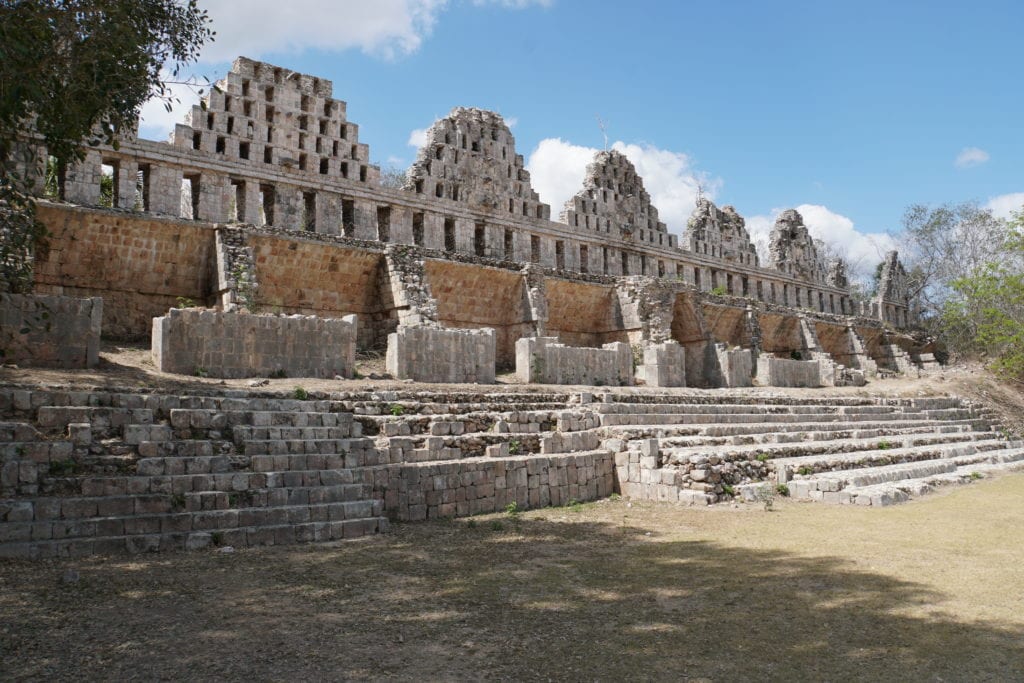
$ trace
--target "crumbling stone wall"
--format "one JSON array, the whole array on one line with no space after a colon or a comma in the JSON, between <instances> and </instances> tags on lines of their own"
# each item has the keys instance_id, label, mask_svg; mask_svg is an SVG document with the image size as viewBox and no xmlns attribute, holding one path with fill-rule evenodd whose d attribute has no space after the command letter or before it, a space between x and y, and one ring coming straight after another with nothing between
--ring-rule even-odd
<instances>
[{"instance_id":1,"label":"crumbling stone wall","mask_svg":"<svg viewBox=\"0 0 1024 683\"><path fill-rule=\"evenodd\" d=\"M29 295L0 293L0 363L63 368L86 368L95 366L99 359L99 348L103 311L103 300L99 298L75 298L62 296Z\"/></svg>"},{"instance_id":2,"label":"crumbling stone wall","mask_svg":"<svg viewBox=\"0 0 1024 683\"><path fill-rule=\"evenodd\" d=\"M559 278L545 278L545 289L548 317L545 334L558 338L561 343L572 346L597 346L614 341L629 341L624 329L618 303L617 290L611 285L583 282Z\"/></svg>"},{"instance_id":3,"label":"crumbling stone wall","mask_svg":"<svg viewBox=\"0 0 1024 683\"><path fill-rule=\"evenodd\" d=\"M587 168L582 189L566 203L560 217L562 221L573 228L617 238L636 245L633 249L621 252L616 259L605 251L600 254L601 260L594 272L618 275L664 275L664 266L645 254L636 252L646 245L674 247L676 238L668 233L666 225L659 220L658 212L633 165L620 151L599 151Z\"/></svg>"},{"instance_id":4,"label":"crumbling stone wall","mask_svg":"<svg viewBox=\"0 0 1024 683\"><path fill-rule=\"evenodd\" d=\"M282 375L293 377L351 377L354 369L357 325L355 315L339 319L313 316L281 316L194 309L171 309L167 314L153 320L152 356L158 371L191 375L199 373L211 377L233 378Z\"/></svg>"},{"instance_id":5,"label":"crumbling stone wall","mask_svg":"<svg viewBox=\"0 0 1024 683\"><path fill-rule=\"evenodd\" d=\"M531 186L529 173L524 167L523 157L515 152L514 138L501 116L496 113L479 109L457 107L446 117L436 121L426 133L427 143L419 150L417 158L408 171L405 189L430 197L464 203L477 210L545 219L550 217L550 207L542 202Z\"/></svg>"},{"instance_id":6,"label":"crumbling stone wall","mask_svg":"<svg viewBox=\"0 0 1024 683\"><path fill-rule=\"evenodd\" d=\"M639 378L644 380L645 386L660 387L677 387L686 386L686 355L684 347L672 340L657 344L648 345L643 350L643 363L638 372Z\"/></svg>"},{"instance_id":7,"label":"crumbling stone wall","mask_svg":"<svg viewBox=\"0 0 1024 683\"><path fill-rule=\"evenodd\" d=\"M488 384L495 382L495 334L492 328L468 329L445 329L425 325L403 326L389 335L386 360L388 372L398 379L410 379L421 382L472 383Z\"/></svg>"},{"instance_id":8,"label":"crumbling stone wall","mask_svg":"<svg viewBox=\"0 0 1024 683\"><path fill-rule=\"evenodd\" d=\"M777 219L771 232L769 248L772 262L775 268L780 271L812 283L826 283L826 265L819 255L817 246L804 223L803 218L796 210L790 209L782 212ZM807 302L808 307L813 307L813 302ZM802 305L798 299L795 304Z\"/></svg>"},{"instance_id":9,"label":"crumbling stone wall","mask_svg":"<svg viewBox=\"0 0 1024 683\"><path fill-rule=\"evenodd\" d=\"M683 239L684 245L692 252L719 258L726 262L757 266L759 262L757 251L745 227L745 221L732 206L726 206L720 209L707 198L700 198L688 221Z\"/></svg>"},{"instance_id":10,"label":"crumbling stone wall","mask_svg":"<svg viewBox=\"0 0 1024 683\"><path fill-rule=\"evenodd\" d=\"M893 250L887 253L881 270L877 294L872 301L875 316L884 321L900 327L906 327L910 322L910 315L908 277L905 269L899 260L897 251Z\"/></svg>"}]
</instances>

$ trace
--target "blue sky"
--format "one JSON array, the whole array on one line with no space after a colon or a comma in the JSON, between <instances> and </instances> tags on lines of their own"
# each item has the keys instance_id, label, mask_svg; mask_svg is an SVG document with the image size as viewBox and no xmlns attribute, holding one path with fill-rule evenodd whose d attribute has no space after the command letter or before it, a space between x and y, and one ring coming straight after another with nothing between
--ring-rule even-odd
<instances>
[{"instance_id":1,"label":"blue sky","mask_svg":"<svg viewBox=\"0 0 1024 683\"><path fill-rule=\"evenodd\" d=\"M976 200L1005 215L1010 207L1024 205L1024 91L1021 87L1024 2L1014 1L702 2L540 0L200 0L212 15L219 39L206 51L196 72L222 77L232 56L241 54L330 79L377 162L405 167L414 159L416 134L457 105L499 110L512 124L517 146L535 177L535 187L557 215L563 201L580 186L587 158L606 144L597 120L603 120L609 142L633 157L672 233L682 232L698 183L719 204L734 204L759 240L765 237L778 210L798 206L813 231L868 268L891 243L882 233L897 230L906 205ZM142 134L163 139L170 120L149 107Z\"/></svg>"}]
</instances>

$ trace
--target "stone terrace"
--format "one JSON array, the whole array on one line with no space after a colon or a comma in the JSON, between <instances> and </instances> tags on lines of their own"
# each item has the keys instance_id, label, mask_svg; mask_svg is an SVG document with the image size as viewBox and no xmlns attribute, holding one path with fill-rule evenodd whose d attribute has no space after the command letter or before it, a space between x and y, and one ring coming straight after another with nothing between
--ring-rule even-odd
<instances>
[{"instance_id":1,"label":"stone terrace","mask_svg":"<svg viewBox=\"0 0 1024 683\"><path fill-rule=\"evenodd\" d=\"M39 557L288 543L353 538L387 530L388 519L420 520L544 506L596 499L613 494L702 505L739 498L758 499L760 490L785 484L793 497L837 503L885 505L927 492L936 485L967 483L995 471L1024 468L1024 443L1006 440L989 412L954 398L899 398L782 396L747 390L676 394L363 391L300 399L235 391L206 395L173 395L128 391L33 390L8 387L0 392L0 557Z\"/></svg>"}]
</instances>

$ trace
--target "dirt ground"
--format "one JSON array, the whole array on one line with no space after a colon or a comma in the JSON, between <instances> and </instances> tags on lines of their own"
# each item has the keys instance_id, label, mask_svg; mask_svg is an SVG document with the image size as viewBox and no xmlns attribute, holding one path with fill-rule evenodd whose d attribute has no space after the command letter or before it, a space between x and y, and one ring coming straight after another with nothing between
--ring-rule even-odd
<instances>
[{"instance_id":1,"label":"dirt ground","mask_svg":"<svg viewBox=\"0 0 1024 683\"><path fill-rule=\"evenodd\" d=\"M892 681L1021 680L1024 660L1024 475L1011 475L936 494L913 503L875 510L778 501L774 512L751 506L692 509L665 504L609 500L583 505L450 521L397 525L385 536L338 544L60 561L0 563L0 678L8 680L676 680L835 680ZM78 573L77 581L64 580L70 568Z\"/></svg>"}]
</instances>

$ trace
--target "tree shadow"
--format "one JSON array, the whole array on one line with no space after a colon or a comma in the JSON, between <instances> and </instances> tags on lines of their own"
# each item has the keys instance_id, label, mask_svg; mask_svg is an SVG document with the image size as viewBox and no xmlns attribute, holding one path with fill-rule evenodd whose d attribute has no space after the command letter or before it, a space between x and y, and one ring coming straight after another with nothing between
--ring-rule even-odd
<instances>
[{"instance_id":1,"label":"tree shadow","mask_svg":"<svg viewBox=\"0 0 1024 683\"><path fill-rule=\"evenodd\" d=\"M83 577L77 585L52 587L64 564L47 565L48 577L33 579L15 566L0 567L0 578L17 592L0 601L15 625L0 636L9 677L62 677L61 672L92 677L315 679L663 680L667 679L1004 680L1019 678L1024 666L1024 630L958 619L934 609L945 597L918 584L862 570L848 560L736 548L704 541L662 540L636 528L589 522L561 523L533 518L513 521L507 518L400 526L389 536L341 545L258 549L230 554L180 554L132 560L89 559L78 564ZM31 637L51 632L50 641Z\"/></svg>"}]
</instances>

